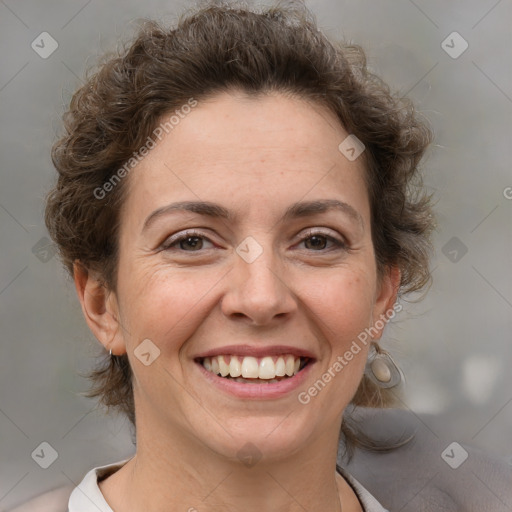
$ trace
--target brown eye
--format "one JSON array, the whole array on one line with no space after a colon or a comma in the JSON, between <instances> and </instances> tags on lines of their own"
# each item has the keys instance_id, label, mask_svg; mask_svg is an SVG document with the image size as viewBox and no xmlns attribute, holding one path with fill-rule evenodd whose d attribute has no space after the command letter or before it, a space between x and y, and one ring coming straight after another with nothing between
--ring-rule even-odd
<instances>
[{"instance_id":1,"label":"brown eye","mask_svg":"<svg viewBox=\"0 0 512 512\"><path fill-rule=\"evenodd\" d=\"M346 244L342 241L332 236L319 232L308 232L302 239L301 243L304 243L306 249L317 252L327 252L333 250L342 250L346 248Z\"/></svg>"},{"instance_id":2,"label":"brown eye","mask_svg":"<svg viewBox=\"0 0 512 512\"><path fill-rule=\"evenodd\" d=\"M188 231L188 232L175 235L167 239L161 246L162 250L170 251L197 252L201 251L203 249L209 249L212 247L204 247L205 242L213 245L211 241L201 233Z\"/></svg>"},{"instance_id":3,"label":"brown eye","mask_svg":"<svg viewBox=\"0 0 512 512\"><path fill-rule=\"evenodd\" d=\"M197 250L201 249L203 245L203 241L201 237L193 236L189 236L185 238L180 240L179 243L180 248L186 250L187 246L192 248L192 250Z\"/></svg>"},{"instance_id":4,"label":"brown eye","mask_svg":"<svg viewBox=\"0 0 512 512\"><path fill-rule=\"evenodd\" d=\"M304 240L306 247L310 249L325 249L325 248L327 244L327 237L320 235L314 235ZM309 243L309 248L308 245L308 241Z\"/></svg>"}]
</instances>

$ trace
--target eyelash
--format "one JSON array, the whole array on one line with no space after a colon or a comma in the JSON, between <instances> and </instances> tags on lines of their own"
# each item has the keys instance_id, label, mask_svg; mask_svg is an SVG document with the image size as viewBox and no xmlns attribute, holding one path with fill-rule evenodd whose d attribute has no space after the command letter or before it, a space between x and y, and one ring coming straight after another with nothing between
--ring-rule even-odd
<instances>
[{"instance_id":1,"label":"eyelash","mask_svg":"<svg viewBox=\"0 0 512 512\"><path fill-rule=\"evenodd\" d=\"M342 250L347 251L348 249L347 244L343 241L336 238L323 232L319 231L310 230L302 236L299 243L303 242L314 236L320 236L324 238L329 242L334 243L334 248L317 250L310 250L313 252L323 253L335 250ZM207 240L212 243L211 240L202 233L194 230L189 230L176 237L171 237L164 242L161 246L161 250L170 251L174 245L179 244L180 242L189 238L195 238L195 237ZM197 252L201 252L201 250L197 251L189 251L181 250L184 252L188 252L192 253Z\"/></svg>"}]
</instances>

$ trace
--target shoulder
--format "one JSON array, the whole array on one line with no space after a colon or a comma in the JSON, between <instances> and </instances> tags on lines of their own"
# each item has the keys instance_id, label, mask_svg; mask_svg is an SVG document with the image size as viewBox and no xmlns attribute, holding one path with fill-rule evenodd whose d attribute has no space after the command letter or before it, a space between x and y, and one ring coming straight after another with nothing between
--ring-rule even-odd
<instances>
[{"instance_id":1,"label":"shoulder","mask_svg":"<svg viewBox=\"0 0 512 512\"><path fill-rule=\"evenodd\" d=\"M356 449L353 458L345 466L375 497L385 508L407 512L451 511L464 512L504 512L512 510L512 466L500 458L491 456L476 448L455 440L440 439L427 425L425 419L410 412L395 409L381 410L363 409L354 417L362 430L375 440L388 444L412 438L402 446L390 451Z\"/></svg>"},{"instance_id":2,"label":"shoulder","mask_svg":"<svg viewBox=\"0 0 512 512\"><path fill-rule=\"evenodd\" d=\"M63 486L44 493L15 508L10 510L10 512L66 512L67 510L69 498L75 486Z\"/></svg>"},{"instance_id":3,"label":"shoulder","mask_svg":"<svg viewBox=\"0 0 512 512\"><path fill-rule=\"evenodd\" d=\"M97 484L98 478L102 479L117 470L129 460L129 458L121 461L93 468L88 471L80 482L78 486L70 485L59 487L39 495L17 507L7 512L69 512L68 506L73 510L89 510L91 504L95 505L95 510L110 510L101 493Z\"/></svg>"},{"instance_id":4,"label":"shoulder","mask_svg":"<svg viewBox=\"0 0 512 512\"><path fill-rule=\"evenodd\" d=\"M376 451L356 449L353 458L346 465L339 457L339 461L386 509L406 512L506 512L512 510L512 467L504 460L490 456L478 449L457 441L440 439L428 427L425 418L406 411L391 409L386 410L360 409L354 418L364 432L377 441L389 444L412 437L408 443L391 451ZM17 507L9 512L65 512L74 486L63 486L44 493ZM95 468L95 471L109 471L126 461Z\"/></svg>"}]
</instances>

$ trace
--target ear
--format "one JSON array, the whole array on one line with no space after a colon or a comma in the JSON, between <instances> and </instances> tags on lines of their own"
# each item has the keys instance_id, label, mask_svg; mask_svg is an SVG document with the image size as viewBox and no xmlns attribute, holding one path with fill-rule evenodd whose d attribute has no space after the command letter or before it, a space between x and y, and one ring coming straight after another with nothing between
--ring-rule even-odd
<instances>
[{"instance_id":1,"label":"ear","mask_svg":"<svg viewBox=\"0 0 512 512\"><path fill-rule=\"evenodd\" d=\"M75 260L73 265L74 281L77 293L86 322L96 338L102 343L107 351L112 350L112 354L116 355L120 355L126 352L125 344L122 335L122 331L119 323L118 306L116 297L114 292L108 290L97 274L87 269L81 264L79 260Z\"/></svg>"},{"instance_id":2,"label":"ear","mask_svg":"<svg viewBox=\"0 0 512 512\"><path fill-rule=\"evenodd\" d=\"M382 335L384 327L391 313L395 313L393 307L395 304L401 280L401 274L400 269L396 266L390 266L385 271L380 280L377 290L376 299L373 311L373 317L372 338L376 340L380 339Z\"/></svg>"}]
</instances>

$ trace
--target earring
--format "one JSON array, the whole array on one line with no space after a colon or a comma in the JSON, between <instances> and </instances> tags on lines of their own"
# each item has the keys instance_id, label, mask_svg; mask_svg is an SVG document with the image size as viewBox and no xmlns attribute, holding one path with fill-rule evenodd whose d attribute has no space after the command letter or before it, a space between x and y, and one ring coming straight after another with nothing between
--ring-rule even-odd
<instances>
[{"instance_id":1,"label":"earring","mask_svg":"<svg viewBox=\"0 0 512 512\"><path fill-rule=\"evenodd\" d=\"M110 348L109 352L109 356L112 357L112 351Z\"/></svg>"},{"instance_id":2,"label":"earring","mask_svg":"<svg viewBox=\"0 0 512 512\"><path fill-rule=\"evenodd\" d=\"M405 379L402 372L387 351L383 350L376 342L372 342L365 370L367 377L380 387L383 388L390 388L395 387L402 383Z\"/></svg>"}]
</instances>

